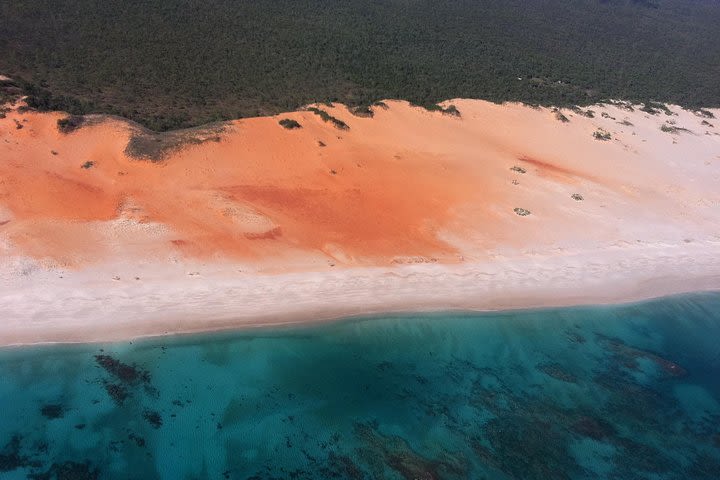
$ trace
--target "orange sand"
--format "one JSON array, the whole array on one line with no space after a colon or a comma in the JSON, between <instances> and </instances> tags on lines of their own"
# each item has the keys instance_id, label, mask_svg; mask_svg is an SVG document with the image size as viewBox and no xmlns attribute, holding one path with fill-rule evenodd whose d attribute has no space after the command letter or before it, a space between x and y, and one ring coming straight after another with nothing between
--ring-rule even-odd
<instances>
[{"instance_id":1,"label":"orange sand","mask_svg":"<svg viewBox=\"0 0 720 480\"><path fill-rule=\"evenodd\" d=\"M108 221L129 215L140 222L162 223L174 234L166 246L193 256L221 255L244 259L259 259L282 250L319 251L356 263L383 263L398 255L427 256L450 259L457 249L436 237L437 229L447 223L454 205L478 201L492 193L492 187L472 165L439 160L425 153L407 152L405 145L391 151L375 148L361 133L337 131L307 112L293 114L306 128L288 132L271 117L233 122L219 143L211 142L177 151L158 163L134 159L123 153L130 134L126 125L113 119L63 135L56 130L58 115L27 113L4 119L0 155L0 201L12 214L14 219L3 227L11 242L28 255L78 267L108 254L106 244L88 245L68 239L68 223L84 222L88 228L73 228L73 235L92 237L98 221ZM22 121L23 129L12 128L13 118ZM92 168L80 168L87 161L94 162ZM368 122L357 118L352 124Z\"/></svg>"}]
</instances>

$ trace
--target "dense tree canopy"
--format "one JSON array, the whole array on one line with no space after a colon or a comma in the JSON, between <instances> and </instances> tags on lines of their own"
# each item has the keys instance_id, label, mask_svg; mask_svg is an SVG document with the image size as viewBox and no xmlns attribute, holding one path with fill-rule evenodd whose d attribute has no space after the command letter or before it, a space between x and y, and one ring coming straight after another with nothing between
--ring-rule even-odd
<instances>
[{"instance_id":1,"label":"dense tree canopy","mask_svg":"<svg viewBox=\"0 0 720 480\"><path fill-rule=\"evenodd\" d=\"M356 106L387 98L402 98L424 105L456 97L561 105L590 103L607 98L668 101L688 106L720 106L720 2L709 0L119 0L0 0L0 71L22 81L36 109L65 109L72 113L105 112L126 116L157 130L185 127L217 120L286 111L314 101L342 101Z\"/></svg>"}]
</instances>

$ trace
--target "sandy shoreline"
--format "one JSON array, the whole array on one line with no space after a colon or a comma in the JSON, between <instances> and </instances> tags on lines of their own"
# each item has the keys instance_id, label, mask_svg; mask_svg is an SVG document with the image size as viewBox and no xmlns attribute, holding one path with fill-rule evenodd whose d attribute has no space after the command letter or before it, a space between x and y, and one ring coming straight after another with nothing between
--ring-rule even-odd
<instances>
[{"instance_id":1,"label":"sandy shoreline","mask_svg":"<svg viewBox=\"0 0 720 480\"><path fill-rule=\"evenodd\" d=\"M454 99L461 116L445 115L393 100L375 110L373 118L357 117L342 105L319 106L350 127L341 130L309 111L231 122L199 139L196 131L146 138L134 126L115 118L95 118L70 133L57 130L62 114L10 110L0 127L0 346L61 342L100 342L159 335L315 322L351 316L400 312L451 310L481 311L634 301L678 293L720 289L720 125L718 109L696 112L674 106L652 113L626 103L562 110ZM155 160L134 156L135 149L168 144L170 149ZM303 128L287 130L278 123L283 118L295 119Z\"/></svg>"},{"instance_id":2,"label":"sandy shoreline","mask_svg":"<svg viewBox=\"0 0 720 480\"><path fill-rule=\"evenodd\" d=\"M0 310L5 313L5 320L0 327L0 346L58 343L120 341L142 337L312 323L362 315L460 310L465 311L485 311L630 302L680 293L720 290L720 243L707 244L647 245L565 254L525 256L464 265L420 265L385 268L340 269L329 272L309 272L263 275L238 273L226 264L197 265L198 271L188 276L186 266L176 269L146 267L147 275L136 281L127 270L127 280L98 281L98 270L63 274L65 283L48 278L47 272L36 272L14 286L6 284L0 297ZM106 271L120 271L121 265L100 267ZM46 282L55 284L51 289L42 288ZM34 288L27 288L27 281L36 284Z\"/></svg>"}]
</instances>

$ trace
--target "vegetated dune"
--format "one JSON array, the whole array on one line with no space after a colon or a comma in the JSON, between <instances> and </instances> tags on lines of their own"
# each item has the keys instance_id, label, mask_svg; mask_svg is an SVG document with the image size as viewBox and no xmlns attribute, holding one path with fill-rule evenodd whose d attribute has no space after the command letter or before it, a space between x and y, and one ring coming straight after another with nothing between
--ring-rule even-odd
<instances>
[{"instance_id":1,"label":"vegetated dune","mask_svg":"<svg viewBox=\"0 0 720 480\"><path fill-rule=\"evenodd\" d=\"M10 110L0 122L0 270L7 294L0 304L15 308L32 297L27 278L43 278L42 289L70 283L73 272L91 272L96 285L133 278L163 280L162 271L185 276L221 266L228 272L288 274L292 272L334 272L345 267L382 267L387 275L407 264L461 265L501 265L508 259L524 258L526 277L519 270L520 283L550 286L553 278L531 277L528 265L548 264L556 257L641 248L640 252L666 247L701 248L716 253L720 244L720 129L720 111L691 112L671 105L669 112L648 113L623 103L560 112L515 104L498 105L478 100L452 100L460 115L425 110L397 100L372 107L372 114L355 115L343 105L315 105L332 118L309 111L242 120L185 131L155 134L118 118L89 116L77 127L57 128L65 114ZM129 292L136 299L150 288Z\"/></svg>"}]
</instances>

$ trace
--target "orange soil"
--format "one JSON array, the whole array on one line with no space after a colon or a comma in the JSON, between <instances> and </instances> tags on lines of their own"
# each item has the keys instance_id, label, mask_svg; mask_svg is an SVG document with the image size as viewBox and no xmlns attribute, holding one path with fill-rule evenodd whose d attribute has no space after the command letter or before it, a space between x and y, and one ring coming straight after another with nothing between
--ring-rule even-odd
<instances>
[{"instance_id":1,"label":"orange soil","mask_svg":"<svg viewBox=\"0 0 720 480\"><path fill-rule=\"evenodd\" d=\"M131 216L143 222L155 222L167 226L174 237L168 245L198 257L220 254L244 258L262 257L281 246L304 251L340 249L345 258L372 262L400 255L449 255L456 250L436 237L436 229L447 222L451 206L468 199L481 186L461 170L432 162L426 155L412 155L401 159L353 140L353 132L343 132L319 123L312 114L296 114L307 128L294 131L285 130L272 118L261 118L235 122L219 144L212 142L180 150L158 163L134 159L123 153L130 133L121 122L110 120L62 135L55 126L60 114L22 113L22 129L14 128L6 118L0 150L0 201L13 215L5 226L13 243L31 256L75 263L101 255L104 246L79 242L67 236L92 236L97 221L108 221L128 214L128 203ZM68 228L68 222L84 222L88 228ZM246 215L238 221L233 212L238 209ZM91 168L81 168L86 161L94 162ZM317 146L320 139L328 146Z\"/></svg>"},{"instance_id":2,"label":"orange soil","mask_svg":"<svg viewBox=\"0 0 720 480\"><path fill-rule=\"evenodd\" d=\"M343 106L322 107L350 125L350 131L339 130L308 112L231 122L219 141L187 146L173 151L161 163L135 159L124 153L132 128L121 120L107 119L66 134L57 131L57 120L64 115L10 112L0 123L0 237L6 237L14 252L73 267L117 254L119 244L138 253L170 251L198 258L225 257L260 262L289 255L313 253L346 264L385 264L414 257L427 261L456 262L463 254L499 244L527 242L530 237L553 239L530 218L522 219L512 213L513 207L529 207L535 214L555 208L553 198L563 202L562 213L573 207L568 187L597 191L619 191L626 187L627 176L642 170L621 159L630 155L619 146L593 140L591 121L577 116L568 127L552 119L552 113L516 106L501 106L469 101L460 104L463 119L428 112L401 102L390 102L390 109L376 108L375 118L355 118ZM282 117L295 118L304 128L289 131L277 124ZM591 223L579 219L567 229L585 230ZM514 164L529 170L525 176L509 171ZM140 227L160 224L164 229L144 230ZM548 218L545 228L552 232L555 220ZM449 239L462 238L467 244Z\"/></svg>"}]
</instances>

